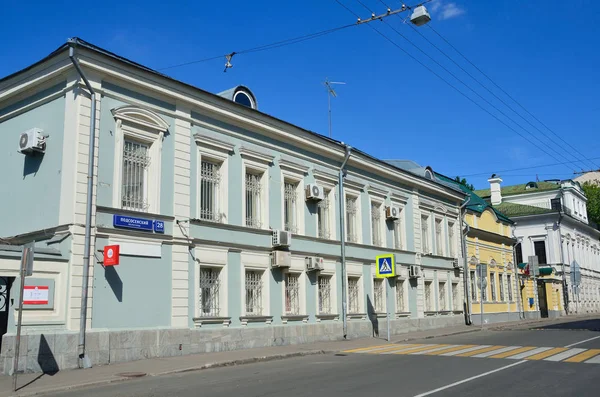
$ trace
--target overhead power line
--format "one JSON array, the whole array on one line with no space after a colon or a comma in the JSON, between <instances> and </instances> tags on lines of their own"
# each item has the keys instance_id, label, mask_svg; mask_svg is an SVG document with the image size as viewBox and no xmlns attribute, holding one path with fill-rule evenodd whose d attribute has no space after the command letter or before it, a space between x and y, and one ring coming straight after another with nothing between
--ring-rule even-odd
<instances>
[{"instance_id":1,"label":"overhead power line","mask_svg":"<svg viewBox=\"0 0 600 397\"><path fill-rule=\"evenodd\" d=\"M574 160L566 163L564 162L553 163L541 165L524 167L508 169L503 170L499 170L484 172L469 174L461 175L461 177L468 177L475 176L490 175L494 173L499 174L509 172L527 170L541 168L545 168L562 165L574 163ZM588 161L596 160L600 160L600 157L595 157L593 158L584 158Z\"/></svg>"},{"instance_id":2,"label":"overhead power line","mask_svg":"<svg viewBox=\"0 0 600 397\"><path fill-rule=\"evenodd\" d=\"M482 110L488 114L509 129L542 151L549 156L553 158L556 156L551 154L546 150L515 129L504 121L477 102L442 76L407 51L393 40L376 28L369 24L370 27L377 33L412 59L444 82ZM357 14L344 4L337 0L333 0L335 1L350 13L360 18ZM490 104L493 107L514 123L518 125L527 132L529 132L509 117L497 109L494 105ZM388 24L389 27L402 37L403 37L412 44L404 35ZM439 65L469 88L464 82L454 75L441 65ZM429 55L425 53L428 57L432 59ZM435 59L434 62L439 64ZM554 150L551 146L550 150ZM575 171L577 169L571 168Z\"/></svg>"}]
</instances>

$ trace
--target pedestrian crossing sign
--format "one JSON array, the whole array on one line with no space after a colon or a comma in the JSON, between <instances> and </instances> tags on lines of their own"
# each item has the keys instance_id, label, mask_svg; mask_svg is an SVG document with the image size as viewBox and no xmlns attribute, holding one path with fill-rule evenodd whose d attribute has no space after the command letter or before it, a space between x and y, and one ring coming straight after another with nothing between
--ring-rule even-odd
<instances>
[{"instance_id":1,"label":"pedestrian crossing sign","mask_svg":"<svg viewBox=\"0 0 600 397\"><path fill-rule=\"evenodd\" d=\"M381 255L376 257L376 274L377 278L387 278L396 276L395 267L395 254L387 254Z\"/></svg>"}]
</instances>

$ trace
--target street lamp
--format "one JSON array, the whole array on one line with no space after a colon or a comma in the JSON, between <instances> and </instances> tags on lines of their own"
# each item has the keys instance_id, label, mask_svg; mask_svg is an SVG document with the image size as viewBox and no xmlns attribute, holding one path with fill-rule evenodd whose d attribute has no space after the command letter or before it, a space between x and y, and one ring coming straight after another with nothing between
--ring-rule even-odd
<instances>
[{"instance_id":1,"label":"street lamp","mask_svg":"<svg viewBox=\"0 0 600 397\"><path fill-rule=\"evenodd\" d=\"M411 22L417 26L421 26L426 24L431 21L431 18L425 6L421 5L415 8L414 8L413 12L411 16Z\"/></svg>"}]
</instances>

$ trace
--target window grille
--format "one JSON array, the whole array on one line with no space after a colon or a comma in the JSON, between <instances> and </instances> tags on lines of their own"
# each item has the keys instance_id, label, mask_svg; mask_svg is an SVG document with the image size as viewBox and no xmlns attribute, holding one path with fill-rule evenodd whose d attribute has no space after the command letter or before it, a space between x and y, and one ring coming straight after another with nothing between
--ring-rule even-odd
<instances>
[{"instance_id":1,"label":"window grille","mask_svg":"<svg viewBox=\"0 0 600 397\"><path fill-rule=\"evenodd\" d=\"M443 256L443 251L442 230L442 221L438 219L437 218L435 222L436 236L436 241L437 255L442 256Z\"/></svg>"},{"instance_id":2,"label":"window grille","mask_svg":"<svg viewBox=\"0 0 600 397\"><path fill-rule=\"evenodd\" d=\"M405 305L405 300L404 293L405 295L404 286L404 280L396 280L396 308L397 312L403 312L407 311Z\"/></svg>"},{"instance_id":3,"label":"window grille","mask_svg":"<svg viewBox=\"0 0 600 397\"><path fill-rule=\"evenodd\" d=\"M450 257L454 257L456 256L456 252L454 232L454 224L449 222L448 227L448 233L450 252Z\"/></svg>"},{"instance_id":4,"label":"window grille","mask_svg":"<svg viewBox=\"0 0 600 397\"><path fill-rule=\"evenodd\" d=\"M319 278L318 290L319 298L319 313L323 314L327 314L331 313L331 276L324 276Z\"/></svg>"},{"instance_id":5,"label":"window grille","mask_svg":"<svg viewBox=\"0 0 600 397\"><path fill-rule=\"evenodd\" d=\"M262 276L261 272L251 271L247 271L245 276L246 304L246 314L251 315L262 315Z\"/></svg>"},{"instance_id":6,"label":"window grille","mask_svg":"<svg viewBox=\"0 0 600 397\"><path fill-rule=\"evenodd\" d=\"M261 188L262 190L261 181L261 176L256 174L246 173L246 226L256 228L261 228Z\"/></svg>"},{"instance_id":7,"label":"window grille","mask_svg":"<svg viewBox=\"0 0 600 397\"><path fill-rule=\"evenodd\" d=\"M502 274L499 274L499 287L500 301L503 302L505 301L504 284L504 278Z\"/></svg>"},{"instance_id":8,"label":"window grille","mask_svg":"<svg viewBox=\"0 0 600 397\"><path fill-rule=\"evenodd\" d=\"M123 167L122 190L122 208L130 210L148 212L148 204L147 200L148 194L148 168L150 164L149 148L147 145L132 141L125 140L123 151Z\"/></svg>"},{"instance_id":9,"label":"window grille","mask_svg":"<svg viewBox=\"0 0 600 397\"><path fill-rule=\"evenodd\" d=\"M448 309L447 308L446 304L447 296L446 287L446 283L439 283L439 310L443 311Z\"/></svg>"},{"instance_id":10,"label":"window grille","mask_svg":"<svg viewBox=\"0 0 600 397\"><path fill-rule=\"evenodd\" d=\"M379 205L372 203L371 206L371 212L372 234L372 244L376 246L382 246L381 233L381 223L380 225L381 217L381 209Z\"/></svg>"},{"instance_id":11,"label":"window grille","mask_svg":"<svg viewBox=\"0 0 600 397\"><path fill-rule=\"evenodd\" d=\"M459 312L461 304L459 296L459 288L458 283L453 283L452 286L452 295L453 309Z\"/></svg>"},{"instance_id":12,"label":"window grille","mask_svg":"<svg viewBox=\"0 0 600 397\"><path fill-rule=\"evenodd\" d=\"M200 271L200 276L199 285L200 291L199 298L200 316L219 316L219 276L220 270L209 268L202 268Z\"/></svg>"},{"instance_id":13,"label":"window grille","mask_svg":"<svg viewBox=\"0 0 600 397\"><path fill-rule=\"evenodd\" d=\"M509 301L513 302L513 296L512 283L512 279L511 275L507 275L507 279L508 297Z\"/></svg>"},{"instance_id":14,"label":"window grille","mask_svg":"<svg viewBox=\"0 0 600 397\"><path fill-rule=\"evenodd\" d=\"M477 301L479 300L478 298L476 284L476 275L475 271L470 271L470 280L471 294L471 298L473 301Z\"/></svg>"},{"instance_id":15,"label":"window grille","mask_svg":"<svg viewBox=\"0 0 600 397\"><path fill-rule=\"evenodd\" d=\"M325 192L325 198L318 202L317 208L318 212L318 238L328 239L330 238L329 217L329 209L330 209L328 196L328 192Z\"/></svg>"},{"instance_id":16,"label":"window grille","mask_svg":"<svg viewBox=\"0 0 600 397\"><path fill-rule=\"evenodd\" d=\"M382 313L386 311L385 306L384 294L383 281L382 279L374 279L373 290L374 288L373 298L374 302L373 306L376 313Z\"/></svg>"},{"instance_id":17,"label":"window grille","mask_svg":"<svg viewBox=\"0 0 600 397\"><path fill-rule=\"evenodd\" d=\"M430 253L429 249L428 222L428 217L422 216L421 221L421 230L422 246L422 250L424 254L428 254Z\"/></svg>"},{"instance_id":18,"label":"window grille","mask_svg":"<svg viewBox=\"0 0 600 397\"><path fill-rule=\"evenodd\" d=\"M285 308L286 314L296 315L300 313L299 274L286 274L285 281Z\"/></svg>"},{"instance_id":19,"label":"window grille","mask_svg":"<svg viewBox=\"0 0 600 397\"><path fill-rule=\"evenodd\" d=\"M426 311L434 311L434 309L432 297L432 282L425 282L425 297Z\"/></svg>"},{"instance_id":20,"label":"window grille","mask_svg":"<svg viewBox=\"0 0 600 397\"><path fill-rule=\"evenodd\" d=\"M359 303L359 278L348 278L348 293L349 309L349 313L359 313L360 308Z\"/></svg>"},{"instance_id":21,"label":"window grille","mask_svg":"<svg viewBox=\"0 0 600 397\"><path fill-rule=\"evenodd\" d=\"M297 233L298 231L296 219L297 215L297 185L289 182L284 182L284 214L285 230L293 233Z\"/></svg>"},{"instance_id":22,"label":"window grille","mask_svg":"<svg viewBox=\"0 0 600 397\"><path fill-rule=\"evenodd\" d=\"M357 198L347 197L346 200L346 227L347 241L350 242L354 242L354 243L358 241L357 218Z\"/></svg>"},{"instance_id":23,"label":"window grille","mask_svg":"<svg viewBox=\"0 0 600 397\"><path fill-rule=\"evenodd\" d=\"M490 275L490 283L491 295L491 299L492 301L496 301L496 280L495 273L491 272Z\"/></svg>"},{"instance_id":24,"label":"window grille","mask_svg":"<svg viewBox=\"0 0 600 397\"><path fill-rule=\"evenodd\" d=\"M221 215L219 212L219 195L220 173L220 165L209 161L202 161L200 175L201 179L200 186L200 219L217 222L221 221Z\"/></svg>"},{"instance_id":25,"label":"window grille","mask_svg":"<svg viewBox=\"0 0 600 397\"><path fill-rule=\"evenodd\" d=\"M394 230L394 248L397 249L403 249L402 238L402 224L400 220L399 219L394 221L394 226L393 224Z\"/></svg>"}]
</instances>

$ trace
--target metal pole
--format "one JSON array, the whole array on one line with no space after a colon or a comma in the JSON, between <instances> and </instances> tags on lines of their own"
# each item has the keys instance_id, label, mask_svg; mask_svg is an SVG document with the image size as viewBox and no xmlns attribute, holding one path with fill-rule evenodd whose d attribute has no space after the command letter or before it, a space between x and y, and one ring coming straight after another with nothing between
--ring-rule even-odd
<instances>
[{"instance_id":1,"label":"metal pole","mask_svg":"<svg viewBox=\"0 0 600 397\"><path fill-rule=\"evenodd\" d=\"M345 246L345 216L344 193L344 187L343 183L344 175L344 169L350 156L352 148L346 144L345 149L346 153L345 158L340 168L339 173L338 199L339 203L340 238L341 244L341 277L342 299L342 309L343 331L343 336L345 340L347 337L347 305L346 282Z\"/></svg>"},{"instance_id":2,"label":"metal pole","mask_svg":"<svg viewBox=\"0 0 600 397\"><path fill-rule=\"evenodd\" d=\"M95 144L96 110L96 95L91 85L85 76L77 60L74 56L74 48L73 46L77 44L75 40L70 40L71 47L70 48L69 56L77 71L84 82L90 94L91 103L89 147L88 160L87 183L86 219L85 228L85 240L83 261L80 318L80 327L78 351L80 368L88 368L92 366L85 354L85 338L87 315L87 308L91 242L91 229L93 205L93 176L94 166Z\"/></svg>"},{"instance_id":3,"label":"metal pole","mask_svg":"<svg viewBox=\"0 0 600 397\"><path fill-rule=\"evenodd\" d=\"M20 285L19 306L18 310L17 331L16 335L15 344L13 364L13 389L16 393L17 389L17 377L19 361L20 347L21 331L22 325L23 299L25 279L25 271L26 265L28 261L30 253L29 249L24 248L21 262L20 273Z\"/></svg>"},{"instance_id":4,"label":"metal pole","mask_svg":"<svg viewBox=\"0 0 600 397\"><path fill-rule=\"evenodd\" d=\"M333 137L332 136L332 131L331 112L331 93L328 89L328 115L329 133L329 138Z\"/></svg>"},{"instance_id":5,"label":"metal pole","mask_svg":"<svg viewBox=\"0 0 600 397\"><path fill-rule=\"evenodd\" d=\"M389 284L389 278L386 278L386 294L387 322L387 341L390 342L391 340L390 321L391 317L390 315L389 294L389 289L391 288Z\"/></svg>"}]
</instances>

